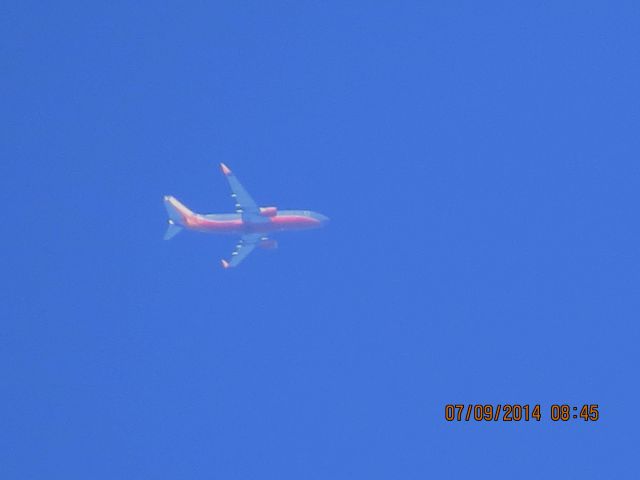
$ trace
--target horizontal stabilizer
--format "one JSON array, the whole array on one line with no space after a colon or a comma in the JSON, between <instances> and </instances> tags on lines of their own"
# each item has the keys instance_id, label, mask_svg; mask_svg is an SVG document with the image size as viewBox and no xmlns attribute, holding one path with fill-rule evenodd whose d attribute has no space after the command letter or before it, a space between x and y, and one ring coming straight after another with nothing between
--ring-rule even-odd
<instances>
[{"instance_id":1,"label":"horizontal stabilizer","mask_svg":"<svg viewBox=\"0 0 640 480\"><path fill-rule=\"evenodd\" d=\"M182 231L183 229L179 226L170 221L168 227L164 236L164 240L169 240Z\"/></svg>"}]
</instances>

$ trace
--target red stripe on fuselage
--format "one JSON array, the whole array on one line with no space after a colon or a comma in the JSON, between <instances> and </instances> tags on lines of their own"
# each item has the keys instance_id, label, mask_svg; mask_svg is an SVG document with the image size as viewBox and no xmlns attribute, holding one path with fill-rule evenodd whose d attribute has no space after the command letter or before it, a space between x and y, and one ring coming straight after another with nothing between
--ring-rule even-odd
<instances>
[{"instance_id":1,"label":"red stripe on fuselage","mask_svg":"<svg viewBox=\"0 0 640 480\"><path fill-rule=\"evenodd\" d=\"M193 230L207 232L218 233L241 233L244 229L244 225L242 219L226 220L215 220L209 219L199 216L191 216L184 219L186 228Z\"/></svg>"},{"instance_id":2,"label":"red stripe on fuselage","mask_svg":"<svg viewBox=\"0 0 640 480\"><path fill-rule=\"evenodd\" d=\"M227 220L214 220L195 215L184 217L184 226L189 229L203 232L218 233L267 233L275 231L308 229L319 227L321 222L311 217L294 215L286 215L270 217L268 222L260 223L245 223L241 219Z\"/></svg>"},{"instance_id":3,"label":"red stripe on fuselage","mask_svg":"<svg viewBox=\"0 0 640 480\"><path fill-rule=\"evenodd\" d=\"M271 223L276 226L280 228L290 229L299 229L312 228L320 226L321 222L311 217L295 215L284 215L280 216L271 217Z\"/></svg>"}]
</instances>

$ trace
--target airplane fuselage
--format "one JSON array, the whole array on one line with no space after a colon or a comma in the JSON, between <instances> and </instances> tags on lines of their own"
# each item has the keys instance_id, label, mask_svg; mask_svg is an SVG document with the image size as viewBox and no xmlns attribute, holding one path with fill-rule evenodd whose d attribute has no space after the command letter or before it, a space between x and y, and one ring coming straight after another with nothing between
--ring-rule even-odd
<instances>
[{"instance_id":1,"label":"airplane fuselage","mask_svg":"<svg viewBox=\"0 0 640 480\"><path fill-rule=\"evenodd\" d=\"M193 214L183 217L182 226L187 229L205 233L224 234L236 234L257 233L266 234L274 232L293 230L303 230L321 227L327 221L326 217L316 212L300 210L283 210L270 217L261 217L259 222L244 220L241 214Z\"/></svg>"}]
</instances>

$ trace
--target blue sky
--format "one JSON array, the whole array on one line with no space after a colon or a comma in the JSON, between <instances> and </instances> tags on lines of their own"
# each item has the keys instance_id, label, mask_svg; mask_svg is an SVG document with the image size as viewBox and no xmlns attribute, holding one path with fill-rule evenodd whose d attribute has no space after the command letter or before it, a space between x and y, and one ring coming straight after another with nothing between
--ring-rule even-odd
<instances>
[{"instance_id":1,"label":"blue sky","mask_svg":"<svg viewBox=\"0 0 640 480\"><path fill-rule=\"evenodd\" d=\"M2 159L3 238L0 355L0 466L6 479L67 478L297 478L631 478L636 469L638 325L639 82L640 7L637 2L201 2L9 2L1 15ZM230 254L235 240L184 233L167 243L161 240L167 222L161 196L171 193L198 212L231 211L227 184L216 168L220 160L230 165L255 199L265 205L317 210L333 219L325 230L282 235L277 252L255 252L235 271L222 271L218 260ZM545 417L540 423L445 423L445 403L541 403ZM547 414L550 403L600 404L600 422L552 423Z\"/></svg>"}]
</instances>

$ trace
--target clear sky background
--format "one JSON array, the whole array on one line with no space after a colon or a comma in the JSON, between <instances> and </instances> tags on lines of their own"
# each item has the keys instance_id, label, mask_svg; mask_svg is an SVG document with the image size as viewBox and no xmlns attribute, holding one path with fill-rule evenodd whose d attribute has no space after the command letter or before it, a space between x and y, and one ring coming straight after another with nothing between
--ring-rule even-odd
<instances>
[{"instance_id":1,"label":"clear sky background","mask_svg":"<svg viewBox=\"0 0 640 480\"><path fill-rule=\"evenodd\" d=\"M227 479L630 478L637 476L639 299L640 3L635 2L83 2L4 2L0 18L2 260L0 358L0 476L4 479L78 478ZM161 241L167 223L161 196L172 193L197 212L232 211L228 187L216 164L227 162L257 201L265 205L321 211L333 220L325 230L281 235L277 252L256 251L236 271L222 271L218 261L231 253L235 239L183 233L170 242ZM445 423L445 403L541 403L545 418L539 423ZM600 404L600 422L553 423L548 418L551 403Z\"/></svg>"}]
</instances>

